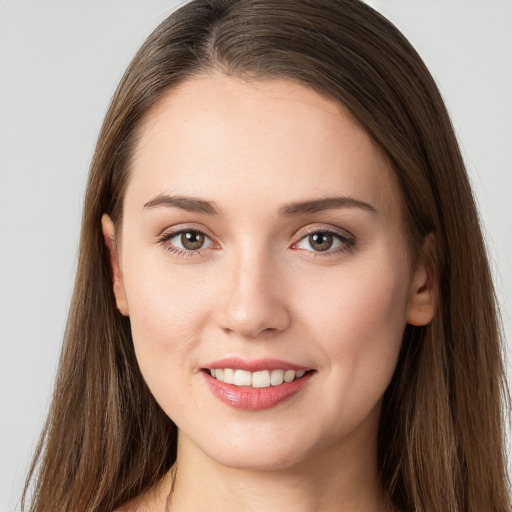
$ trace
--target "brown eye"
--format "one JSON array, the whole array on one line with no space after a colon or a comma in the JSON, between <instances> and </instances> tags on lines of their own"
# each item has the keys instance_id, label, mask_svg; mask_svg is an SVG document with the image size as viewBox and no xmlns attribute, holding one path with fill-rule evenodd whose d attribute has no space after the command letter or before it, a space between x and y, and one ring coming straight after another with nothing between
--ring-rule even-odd
<instances>
[{"instance_id":1,"label":"brown eye","mask_svg":"<svg viewBox=\"0 0 512 512\"><path fill-rule=\"evenodd\" d=\"M321 252L326 251L332 248L334 240L333 234L326 232L318 232L313 234L309 235L308 240L310 247L315 251Z\"/></svg>"},{"instance_id":2,"label":"brown eye","mask_svg":"<svg viewBox=\"0 0 512 512\"><path fill-rule=\"evenodd\" d=\"M202 248L205 242L206 237L203 233L196 231L185 231L181 233L180 240L182 247L187 250L197 250Z\"/></svg>"},{"instance_id":3,"label":"brown eye","mask_svg":"<svg viewBox=\"0 0 512 512\"><path fill-rule=\"evenodd\" d=\"M179 257L192 256L198 256L204 253L208 250L216 247L216 245L211 238L200 230L192 229L182 229L169 233L165 233L159 240L159 242L165 249Z\"/></svg>"},{"instance_id":4,"label":"brown eye","mask_svg":"<svg viewBox=\"0 0 512 512\"><path fill-rule=\"evenodd\" d=\"M354 246L355 242L354 239L337 232L326 230L318 230L306 235L296 243L293 246L294 249L300 249L312 253L325 253L325 255L334 255L349 249Z\"/></svg>"}]
</instances>

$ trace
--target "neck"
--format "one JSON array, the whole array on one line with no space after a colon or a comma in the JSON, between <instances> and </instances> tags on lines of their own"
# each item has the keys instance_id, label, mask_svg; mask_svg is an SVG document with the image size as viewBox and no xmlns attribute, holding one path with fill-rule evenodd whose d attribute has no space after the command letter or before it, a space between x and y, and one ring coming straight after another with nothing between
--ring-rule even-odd
<instances>
[{"instance_id":1,"label":"neck","mask_svg":"<svg viewBox=\"0 0 512 512\"><path fill-rule=\"evenodd\" d=\"M289 467L270 471L234 468L223 465L209 457L192 443L185 435L180 434L178 441L178 459L166 481L168 486L175 476L172 492L167 501L168 512L184 512L192 510L207 510L211 512L229 512L243 510L249 512L276 510L293 510L297 512L340 512L381 512L389 510L385 494L381 488L376 459L377 448L376 437L363 445L348 442L336 450L329 447L324 453L316 451L315 456Z\"/></svg>"}]
</instances>

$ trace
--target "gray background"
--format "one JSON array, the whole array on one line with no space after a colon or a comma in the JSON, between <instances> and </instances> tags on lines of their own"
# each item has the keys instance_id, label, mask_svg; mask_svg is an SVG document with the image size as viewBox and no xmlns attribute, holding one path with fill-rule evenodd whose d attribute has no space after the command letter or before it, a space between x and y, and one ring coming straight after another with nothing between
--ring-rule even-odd
<instances>
[{"instance_id":1,"label":"gray background","mask_svg":"<svg viewBox=\"0 0 512 512\"><path fill-rule=\"evenodd\" d=\"M48 408L72 286L82 200L87 172L100 124L111 96L126 65L149 31L181 2L158 0L0 0L0 512L16 511L24 474ZM512 342L512 0L373 0L368 2L392 20L415 45L437 80L452 115L479 202L504 320L505 337Z\"/></svg>"}]
</instances>

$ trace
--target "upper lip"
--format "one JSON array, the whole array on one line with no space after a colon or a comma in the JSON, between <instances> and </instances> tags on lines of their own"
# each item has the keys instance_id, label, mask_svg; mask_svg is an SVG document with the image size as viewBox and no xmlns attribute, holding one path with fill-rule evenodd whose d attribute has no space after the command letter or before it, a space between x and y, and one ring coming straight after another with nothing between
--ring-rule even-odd
<instances>
[{"instance_id":1,"label":"upper lip","mask_svg":"<svg viewBox=\"0 0 512 512\"><path fill-rule=\"evenodd\" d=\"M305 366L277 359L265 358L249 360L236 357L230 357L208 363L202 368L209 369L223 369L227 368L244 370L252 372L267 370L274 370L278 369L285 370L293 370L297 371L302 370L308 371L312 368Z\"/></svg>"}]
</instances>

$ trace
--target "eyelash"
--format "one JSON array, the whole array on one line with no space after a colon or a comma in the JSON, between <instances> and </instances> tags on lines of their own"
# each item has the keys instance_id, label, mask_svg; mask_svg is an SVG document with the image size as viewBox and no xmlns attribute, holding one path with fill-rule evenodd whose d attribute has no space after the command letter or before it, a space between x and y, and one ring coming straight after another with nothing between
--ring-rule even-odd
<instances>
[{"instance_id":1,"label":"eyelash","mask_svg":"<svg viewBox=\"0 0 512 512\"><path fill-rule=\"evenodd\" d=\"M166 250L174 254L178 257L182 258L186 258L195 256L206 250L205 248L201 248L196 250L192 250L184 249L177 247L169 243L172 239L176 237L185 233L193 233L197 234L202 235L208 240L215 244L211 237L199 229L186 228L183 228L172 231L166 232L158 238L158 243L162 245Z\"/></svg>"},{"instance_id":2,"label":"eyelash","mask_svg":"<svg viewBox=\"0 0 512 512\"><path fill-rule=\"evenodd\" d=\"M308 254L308 257L317 258L324 258L332 256L336 254L347 252L353 249L356 243L355 239L352 235L348 236L334 230L325 228L310 228L308 231L302 232L299 240L291 245L291 249L303 251ZM166 232L158 238L158 243L162 245L165 249L180 258L189 258L198 255L202 252L210 249L210 247L193 250L183 249L169 243L169 241L176 237L185 233L195 233L203 236L213 244L217 243L208 235L199 229L181 228L170 232ZM308 237L315 234L319 234L330 235L340 242L340 247L334 250L327 249L326 251L317 251L298 248L296 246Z\"/></svg>"},{"instance_id":3,"label":"eyelash","mask_svg":"<svg viewBox=\"0 0 512 512\"><path fill-rule=\"evenodd\" d=\"M353 250L356 242L355 237L347 233L343 234L338 231L326 228L314 227L302 232L299 240L291 246L296 250L300 250L308 253L308 257L317 258L326 258ZM333 250L329 249L325 251L318 251L295 248L299 243L314 234L330 235L334 238L338 240L341 244L339 248Z\"/></svg>"}]
</instances>

